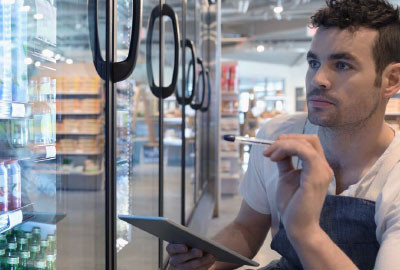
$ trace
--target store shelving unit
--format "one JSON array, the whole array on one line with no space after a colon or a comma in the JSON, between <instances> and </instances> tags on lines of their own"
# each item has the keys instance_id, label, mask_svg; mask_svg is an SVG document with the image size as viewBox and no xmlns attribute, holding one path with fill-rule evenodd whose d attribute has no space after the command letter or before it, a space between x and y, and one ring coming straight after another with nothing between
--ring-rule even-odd
<instances>
[{"instance_id":1,"label":"store shelving unit","mask_svg":"<svg viewBox=\"0 0 400 270\"><path fill-rule=\"evenodd\" d=\"M233 135L240 135L239 112L239 103L237 62L222 62L221 87L221 104L220 133L221 137L228 134ZM227 142L221 139L220 144L219 157L220 155L219 177L221 185L221 195L232 195L238 192L239 181L241 178L242 173L240 169L240 158L239 145L235 143Z\"/></svg>"}]
</instances>

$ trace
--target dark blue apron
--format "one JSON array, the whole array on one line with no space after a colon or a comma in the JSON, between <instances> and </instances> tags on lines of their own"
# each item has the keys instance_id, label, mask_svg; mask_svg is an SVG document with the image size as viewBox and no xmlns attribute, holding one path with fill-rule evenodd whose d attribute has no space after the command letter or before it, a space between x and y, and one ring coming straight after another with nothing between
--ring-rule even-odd
<instances>
[{"instance_id":1,"label":"dark blue apron","mask_svg":"<svg viewBox=\"0 0 400 270\"><path fill-rule=\"evenodd\" d=\"M360 270L368 270L373 269L378 251L380 246L376 239L375 208L375 203L371 201L351 197L327 195L321 214L320 221L320 226L330 237L333 241L353 262ZM271 248L279 253L283 257L278 261L274 262L262 269L275 270L303 269L300 261L294 249L288 239L284 228L281 222L279 231L274 237L271 243Z\"/></svg>"}]
</instances>

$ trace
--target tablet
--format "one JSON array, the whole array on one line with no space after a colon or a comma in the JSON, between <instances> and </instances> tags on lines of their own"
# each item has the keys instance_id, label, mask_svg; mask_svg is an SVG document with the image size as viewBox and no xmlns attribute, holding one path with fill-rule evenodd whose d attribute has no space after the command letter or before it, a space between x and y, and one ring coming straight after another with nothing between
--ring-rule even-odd
<instances>
[{"instance_id":1,"label":"tablet","mask_svg":"<svg viewBox=\"0 0 400 270\"><path fill-rule=\"evenodd\" d=\"M194 233L187 228L168 219L163 217L143 216L119 215L119 218L165 241L173 243L179 243L184 244L192 248L197 248L206 252L214 255L217 261L218 261L242 265L259 266L257 262L253 261L234 251L229 249L214 241L205 238Z\"/></svg>"}]
</instances>

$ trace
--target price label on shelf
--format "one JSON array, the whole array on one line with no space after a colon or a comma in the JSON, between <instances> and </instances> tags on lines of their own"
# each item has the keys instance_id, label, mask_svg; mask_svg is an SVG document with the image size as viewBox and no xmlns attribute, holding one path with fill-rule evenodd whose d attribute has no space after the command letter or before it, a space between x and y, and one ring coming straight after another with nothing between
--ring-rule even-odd
<instances>
[{"instance_id":1,"label":"price label on shelf","mask_svg":"<svg viewBox=\"0 0 400 270\"><path fill-rule=\"evenodd\" d=\"M46 146L46 158L52 158L56 157L56 148L53 144L52 146Z\"/></svg>"},{"instance_id":2,"label":"price label on shelf","mask_svg":"<svg viewBox=\"0 0 400 270\"><path fill-rule=\"evenodd\" d=\"M12 103L12 117L25 117L25 106L24 104Z\"/></svg>"}]
</instances>

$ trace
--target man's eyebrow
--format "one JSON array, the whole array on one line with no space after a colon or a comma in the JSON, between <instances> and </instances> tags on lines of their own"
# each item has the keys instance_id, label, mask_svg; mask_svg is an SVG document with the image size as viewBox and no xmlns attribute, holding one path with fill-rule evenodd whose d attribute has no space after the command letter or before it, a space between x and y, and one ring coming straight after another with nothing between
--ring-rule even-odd
<instances>
[{"instance_id":1,"label":"man's eyebrow","mask_svg":"<svg viewBox=\"0 0 400 270\"><path fill-rule=\"evenodd\" d=\"M312 51L308 51L307 55L307 59L311 58L314 59L318 59L318 56L314 53Z\"/></svg>"},{"instance_id":2,"label":"man's eyebrow","mask_svg":"<svg viewBox=\"0 0 400 270\"><path fill-rule=\"evenodd\" d=\"M343 59L348 60L355 61L357 62L355 57L352 55L348 53L336 53L331 55L330 54L329 59L334 60L338 60Z\"/></svg>"}]
</instances>

